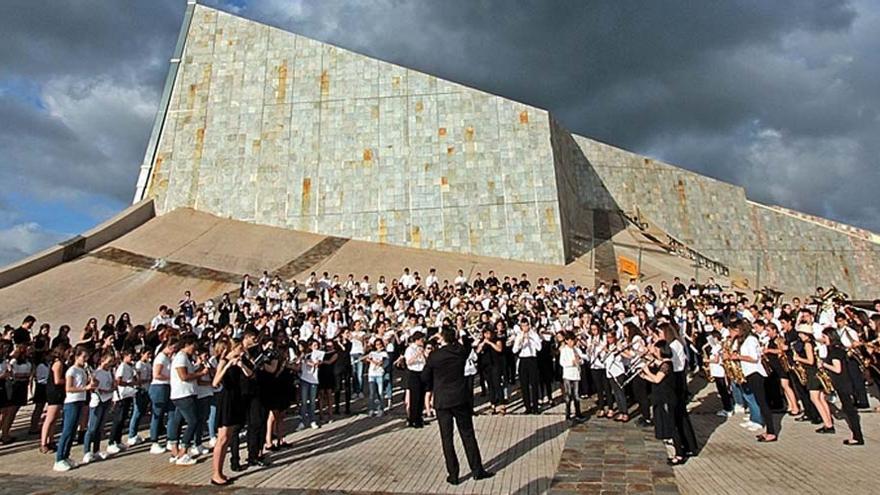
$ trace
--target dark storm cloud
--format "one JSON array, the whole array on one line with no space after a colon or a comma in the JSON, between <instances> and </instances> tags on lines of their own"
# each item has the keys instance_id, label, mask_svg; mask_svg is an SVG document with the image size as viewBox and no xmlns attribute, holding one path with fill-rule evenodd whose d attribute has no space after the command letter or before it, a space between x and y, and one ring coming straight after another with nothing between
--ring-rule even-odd
<instances>
[{"instance_id":1,"label":"dark storm cloud","mask_svg":"<svg viewBox=\"0 0 880 495\"><path fill-rule=\"evenodd\" d=\"M880 213L873 188L880 182L880 88L880 4L871 0L532 1L272 0L211 0L206 3L321 40L551 110L570 130L745 186L752 199L789 206L880 231ZM92 1L8 0L0 3L0 144L0 182L14 181L21 194L66 199L80 205L91 198L123 206L130 198L184 9L184 0ZM20 204L14 205L20 232L35 232Z\"/></svg>"},{"instance_id":2,"label":"dark storm cloud","mask_svg":"<svg viewBox=\"0 0 880 495\"><path fill-rule=\"evenodd\" d=\"M834 0L722 1L509 2L505 1L435 2L293 2L282 0L249 3L243 14L303 34L551 110L573 131L747 187L751 199L788 206L880 231L876 196L866 184L880 184L878 133L880 62L877 58L880 7L875 2Z\"/></svg>"}]
</instances>

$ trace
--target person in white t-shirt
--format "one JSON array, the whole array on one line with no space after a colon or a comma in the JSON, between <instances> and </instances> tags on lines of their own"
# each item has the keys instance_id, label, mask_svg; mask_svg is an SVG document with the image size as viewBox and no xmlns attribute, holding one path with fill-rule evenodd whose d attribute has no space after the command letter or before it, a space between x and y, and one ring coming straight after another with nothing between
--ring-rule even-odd
<instances>
[{"instance_id":1,"label":"person in white t-shirt","mask_svg":"<svg viewBox=\"0 0 880 495\"><path fill-rule=\"evenodd\" d=\"M106 415L112 404L112 399L116 386L111 369L115 359L112 352L107 351L101 356L99 366L92 374L91 380L95 386L94 393L91 394L88 425L83 441L84 451L83 464L106 459L107 454L100 451L100 443Z\"/></svg>"},{"instance_id":2,"label":"person in white t-shirt","mask_svg":"<svg viewBox=\"0 0 880 495\"><path fill-rule=\"evenodd\" d=\"M178 350L178 341L176 337L170 337L165 342L163 347L157 353L153 362L152 377L149 389L149 397L151 404L150 439L151 444L150 454L165 454L166 447L158 442L160 426L166 421L166 417L173 412L173 405L170 398L171 359Z\"/></svg>"},{"instance_id":3,"label":"person in white t-shirt","mask_svg":"<svg viewBox=\"0 0 880 495\"><path fill-rule=\"evenodd\" d=\"M350 334L351 345L350 356L352 365L353 383L353 394L357 397L364 397L364 392L363 372L364 364L362 358L365 352L365 347L364 343L366 336L363 328L365 323L359 319L353 323L353 328Z\"/></svg>"},{"instance_id":4,"label":"person in white t-shirt","mask_svg":"<svg viewBox=\"0 0 880 495\"><path fill-rule=\"evenodd\" d=\"M576 335L572 332L564 332L564 344L559 348L559 364L562 369L563 389L565 397L566 411L566 419L575 422L580 421L583 417L581 411L578 393L581 376L581 366L585 357L582 352L576 345ZM572 404L575 414L573 418L571 415Z\"/></svg>"},{"instance_id":5,"label":"person in white t-shirt","mask_svg":"<svg viewBox=\"0 0 880 495\"><path fill-rule=\"evenodd\" d=\"M373 351L366 355L362 359L369 364L368 371L369 394L368 407L370 416L383 416L382 397L382 393L384 389L384 384L385 368L389 359L389 355L385 350L385 345L384 341L380 339L376 339L373 343Z\"/></svg>"},{"instance_id":6,"label":"person in white t-shirt","mask_svg":"<svg viewBox=\"0 0 880 495\"><path fill-rule=\"evenodd\" d=\"M761 356L762 352L760 343L757 336L753 333L751 323L747 320L739 320L731 327L731 337L739 342L738 350L731 355L731 359L739 361L749 387L756 400L760 410L766 432L758 437L758 442L775 442L778 437L771 410L767 401L765 389L765 381L767 377L767 372L762 363Z\"/></svg>"},{"instance_id":7,"label":"person in white t-shirt","mask_svg":"<svg viewBox=\"0 0 880 495\"><path fill-rule=\"evenodd\" d=\"M318 368L323 361L324 355L324 351L320 350L320 342L316 340L311 340L309 344L308 352L303 353L300 359L300 381L301 403L301 423L297 428L297 432L309 426L314 429L318 428L315 415L316 411L316 403L318 383Z\"/></svg>"},{"instance_id":8,"label":"person in white t-shirt","mask_svg":"<svg viewBox=\"0 0 880 495\"><path fill-rule=\"evenodd\" d=\"M148 389L152 380L152 351L149 347L145 346L139 352L139 359L134 365L137 377L136 388L137 392L135 397L133 410L130 422L128 428L128 437L126 443L127 446L134 446L143 442L144 440L138 433L140 420L146 413L150 406L150 401Z\"/></svg>"},{"instance_id":9,"label":"person in white t-shirt","mask_svg":"<svg viewBox=\"0 0 880 495\"><path fill-rule=\"evenodd\" d=\"M180 349L174 356L171 367L170 380L170 398L174 406L174 412L168 423L168 442L171 448L171 457L170 462L185 466L193 465L196 461L186 452L191 445L198 425L198 420L196 400L197 396L196 384L198 379L206 375L208 371L206 367L199 366L193 361L196 357L196 338L194 334L187 334L180 338ZM180 420L186 421L186 428L180 437Z\"/></svg>"},{"instance_id":10,"label":"person in white t-shirt","mask_svg":"<svg viewBox=\"0 0 880 495\"><path fill-rule=\"evenodd\" d=\"M138 379L136 370L133 363L134 350L127 348L121 351L122 359L115 372L115 379L117 388L113 398L114 402L113 417L107 452L111 454L117 454L124 448L121 441L123 429L133 408L134 401L137 394L137 385Z\"/></svg>"},{"instance_id":11,"label":"person in white t-shirt","mask_svg":"<svg viewBox=\"0 0 880 495\"><path fill-rule=\"evenodd\" d=\"M61 435L58 442L53 470L60 472L68 471L77 465L70 458L70 453L77 428L80 422L81 413L86 403L88 392L95 390L96 384L91 381L86 367L90 354L86 347L78 347L74 356L74 363L65 373L65 395L63 413L63 426Z\"/></svg>"}]
</instances>

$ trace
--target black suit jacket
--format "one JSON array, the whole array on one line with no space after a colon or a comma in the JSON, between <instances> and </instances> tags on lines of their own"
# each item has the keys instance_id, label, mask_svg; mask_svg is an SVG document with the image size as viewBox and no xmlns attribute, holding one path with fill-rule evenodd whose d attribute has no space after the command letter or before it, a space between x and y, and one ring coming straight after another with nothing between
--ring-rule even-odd
<instances>
[{"instance_id":1,"label":"black suit jacket","mask_svg":"<svg viewBox=\"0 0 880 495\"><path fill-rule=\"evenodd\" d=\"M427 384L432 384L433 398L433 404L436 409L447 409L467 403L469 391L465 380L464 369L470 350L458 343L442 346L430 354L428 358L422 374L422 380Z\"/></svg>"}]
</instances>

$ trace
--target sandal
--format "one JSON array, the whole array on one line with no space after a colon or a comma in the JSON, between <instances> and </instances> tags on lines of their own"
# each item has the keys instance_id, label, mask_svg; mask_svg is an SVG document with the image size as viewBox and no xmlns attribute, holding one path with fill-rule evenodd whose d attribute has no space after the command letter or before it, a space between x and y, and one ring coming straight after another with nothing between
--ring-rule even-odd
<instances>
[{"instance_id":1,"label":"sandal","mask_svg":"<svg viewBox=\"0 0 880 495\"><path fill-rule=\"evenodd\" d=\"M849 446L860 446L865 444L864 440L847 439L843 441L843 444Z\"/></svg>"},{"instance_id":2,"label":"sandal","mask_svg":"<svg viewBox=\"0 0 880 495\"><path fill-rule=\"evenodd\" d=\"M215 486L227 486L232 484L233 483L231 479L226 479L225 481L219 482L211 478L210 483Z\"/></svg>"},{"instance_id":3,"label":"sandal","mask_svg":"<svg viewBox=\"0 0 880 495\"><path fill-rule=\"evenodd\" d=\"M775 435L773 438L769 438L765 435L763 436L758 437L757 441L763 443L770 443L775 442L779 439Z\"/></svg>"}]
</instances>

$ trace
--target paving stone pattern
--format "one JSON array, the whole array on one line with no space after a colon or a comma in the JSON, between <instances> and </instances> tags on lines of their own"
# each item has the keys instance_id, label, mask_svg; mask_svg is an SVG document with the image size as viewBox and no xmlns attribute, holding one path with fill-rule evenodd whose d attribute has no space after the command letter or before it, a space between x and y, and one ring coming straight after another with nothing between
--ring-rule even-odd
<instances>
[{"instance_id":1,"label":"paving stone pattern","mask_svg":"<svg viewBox=\"0 0 880 495\"><path fill-rule=\"evenodd\" d=\"M679 494L672 468L665 463L666 455L663 445L654 438L652 430L639 428L632 424L623 424L600 419L572 428L566 440L557 471L553 478L549 493L553 495L600 494L634 495L639 494Z\"/></svg>"}]
</instances>

